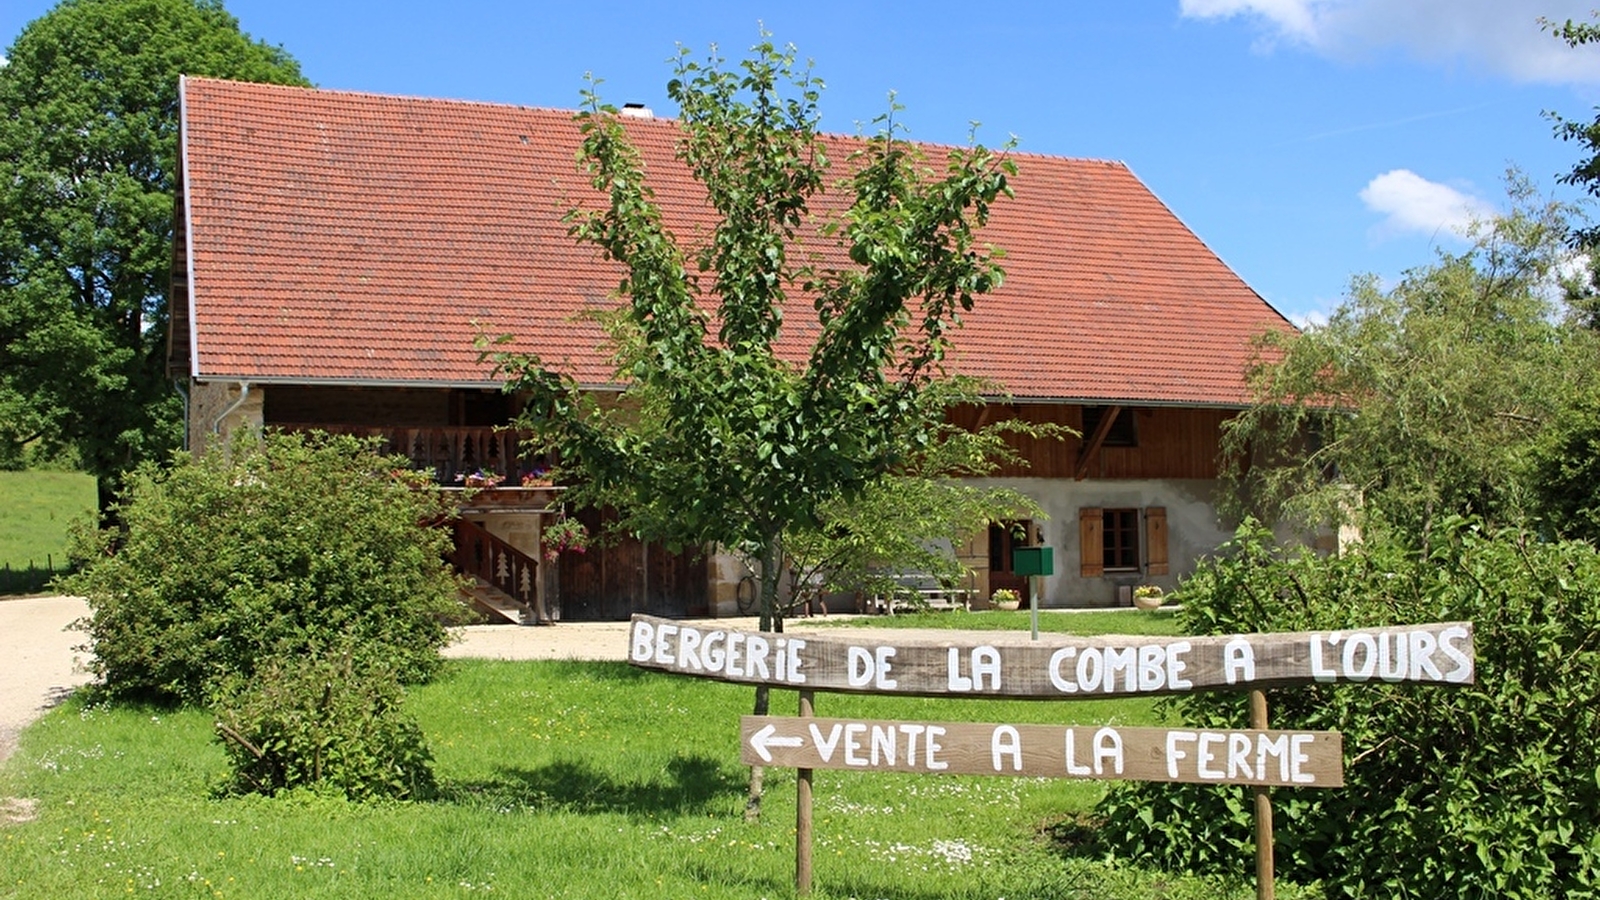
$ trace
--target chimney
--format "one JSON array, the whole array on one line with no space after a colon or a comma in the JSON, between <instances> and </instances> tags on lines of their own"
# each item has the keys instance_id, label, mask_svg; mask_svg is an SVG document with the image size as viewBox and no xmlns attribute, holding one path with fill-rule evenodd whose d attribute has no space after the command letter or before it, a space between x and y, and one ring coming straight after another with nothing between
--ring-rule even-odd
<instances>
[{"instance_id":1,"label":"chimney","mask_svg":"<svg viewBox=\"0 0 1600 900\"><path fill-rule=\"evenodd\" d=\"M630 102L624 104L621 109L620 114L625 117L629 117L647 119L653 118L653 111L642 103L636 102Z\"/></svg>"}]
</instances>

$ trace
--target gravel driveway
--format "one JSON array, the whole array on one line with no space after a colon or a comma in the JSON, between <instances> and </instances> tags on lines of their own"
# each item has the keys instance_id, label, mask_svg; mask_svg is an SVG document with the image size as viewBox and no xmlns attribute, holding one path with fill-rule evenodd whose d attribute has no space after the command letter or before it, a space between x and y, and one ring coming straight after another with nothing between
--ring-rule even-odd
<instances>
[{"instance_id":1,"label":"gravel driveway","mask_svg":"<svg viewBox=\"0 0 1600 900\"><path fill-rule=\"evenodd\" d=\"M91 678L84 665L87 654L72 649L86 641L86 634L68 629L72 622L88 614L87 604L77 598L55 596L0 600L0 762L4 762L14 750L19 732ZM518 660L564 659L625 660L627 651L628 622L566 623L552 627L476 626L454 629L458 639L444 650L446 657ZM756 630L755 618L719 619L723 626Z\"/></svg>"},{"instance_id":2,"label":"gravel driveway","mask_svg":"<svg viewBox=\"0 0 1600 900\"><path fill-rule=\"evenodd\" d=\"M70 623L88 614L87 605L80 599L67 597L36 597L0 600L0 763L7 759L15 747L17 735L22 729L90 678L82 664L85 654L72 649L86 641L85 633L67 630Z\"/></svg>"}]
</instances>

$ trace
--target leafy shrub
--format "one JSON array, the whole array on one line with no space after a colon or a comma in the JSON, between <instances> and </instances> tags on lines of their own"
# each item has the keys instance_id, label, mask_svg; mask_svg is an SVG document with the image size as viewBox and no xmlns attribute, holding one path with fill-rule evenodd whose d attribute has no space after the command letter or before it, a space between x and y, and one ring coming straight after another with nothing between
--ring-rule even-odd
<instances>
[{"instance_id":1,"label":"leafy shrub","mask_svg":"<svg viewBox=\"0 0 1600 900\"><path fill-rule=\"evenodd\" d=\"M1561 535L1600 544L1600 393L1591 392L1575 400L1546 426L1532 454L1530 469L1532 489L1547 526Z\"/></svg>"},{"instance_id":2,"label":"leafy shrub","mask_svg":"<svg viewBox=\"0 0 1600 900\"><path fill-rule=\"evenodd\" d=\"M253 679L235 678L217 690L217 735L228 754L236 790L270 795L296 787L333 788L353 800L410 799L431 794L435 786L431 768L432 758L418 724L400 708L404 692L392 668L362 656L347 647L311 657L274 657L261 663Z\"/></svg>"},{"instance_id":3,"label":"leafy shrub","mask_svg":"<svg viewBox=\"0 0 1600 900\"><path fill-rule=\"evenodd\" d=\"M84 625L91 638L95 670L109 694L200 703L210 688L231 676L249 676L264 657L290 655L348 639L390 662L403 683L422 681L436 670L447 635L440 620L461 610L455 583L443 560L450 536L425 524L446 514L443 497L407 470L405 459L386 459L372 452L368 443L347 436L267 434L260 443L237 446L231 458L221 453L181 460L167 471L146 465L130 476L119 509L125 530L80 536L76 551L87 565L63 587L87 598L92 613Z\"/></svg>"},{"instance_id":4,"label":"leafy shrub","mask_svg":"<svg viewBox=\"0 0 1600 900\"><path fill-rule=\"evenodd\" d=\"M1346 787L1332 790L1274 790L1278 872L1300 882L1322 879L1331 897L1594 897L1600 894L1600 581L1600 558L1587 543L1541 543L1518 531L1487 532L1472 522L1455 518L1435 529L1420 556L1379 535L1354 552L1332 558L1276 550L1265 530L1242 528L1227 558L1206 563L1183 585L1183 621L1191 633L1360 629L1377 625L1469 620L1475 624L1477 684L1464 687L1377 684L1321 685L1269 693L1273 728L1338 730L1345 736ZM1097 838L1100 852L1188 871L1236 870L1253 852L1246 788L1142 784L1119 786L1103 801ZM1171 700L1185 721L1211 727L1241 727L1249 720L1244 693L1186 695Z\"/></svg>"}]
</instances>

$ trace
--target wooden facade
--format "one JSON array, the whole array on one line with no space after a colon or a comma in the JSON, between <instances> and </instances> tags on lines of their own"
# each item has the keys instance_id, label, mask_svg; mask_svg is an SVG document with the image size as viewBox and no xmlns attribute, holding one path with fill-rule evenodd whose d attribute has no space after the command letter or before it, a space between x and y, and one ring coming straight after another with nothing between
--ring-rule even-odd
<instances>
[{"instance_id":1,"label":"wooden facade","mask_svg":"<svg viewBox=\"0 0 1600 900\"><path fill-rule=\"evenodd\" d=\"M981 531L959 553L974 572L973 590L980 599L1005 586L1026 598L1037 591L1044 605L1105 605L1125 602L1131 585L1154 582L1170 590L1197 557L1224 539L1205 496L1218 477L1221 429L1234 410L1203 407L1126 407L1036 402L960 407L949 414L953 423L970 429L1009 418L1066 426L1080 435L1062 440L1010 436L1011 447L1030 464L1004 465L991 475L997 482L1015 481L1043 504L1051 522L1018 522ZM260 388L263 426L378 435L385 450L407 456L416 468L432 469L441 485L458 486L463 477L483 468L514 488L525 474L547 467L550 461L523 448L523 435L504 427L514 417L517 399L489 389L268 385ZM623 620L636 613L675 617L726 613L723 592L715 582L716 560L628 538L617 538L583 552L564 552L553 565L541 564L553 617L569 620ZM501 509L472 511L478 522L539 558L539 527L558 507L544 503L519 509L517 491L491 491L508 495ZM1009 549L1019 525L1027 534L1022 543L1035 544L1042 529L1056 550L1058 574L1040 584L1010 574ZM599 512L570 510L596 534L602 530Z\"/></svg>"},{"instance_id":2,"label":"wooden facade","mask_svg":"<svg viewBox=\"0 0 1600 900\"><path fill-rule=\"evenodd\" d=\"M382 451L407 457L415 468L432 470L439 483L448 487L464 485L467 475L482 470L500 478L505 486L516 489L524 475L549 466L549 459L524 447L525 434L506 427L515 413L516 399L494 390L295 385L271 385L264 388L263 426L301 431L318 430L379 438ZM563 552L554 563L556 575L546 600L554 617L566 620L625 620L634 613L679 617L710 614L707 559L696 553L675 553L660 544L624 538L579 552ZM490 490L481 492L464 514L492 527L495 516L548 516L553 505L550 491ZM594 534L600 533L601 518L597 511L572 512ZM541 560L540 547L520 547L528 560ZM508 593L522 603L520 579ZM492 571L483 580L500 588Z\"/></svg>"},{"instance_id":3,"label":"wooden facade","mask_svg":"<svg viewBox=\"0 0 1600 900\"><path fill-rule=\"evenodd\" d=\"M610 621L626 620L635 613L674 617L710 615L707 559L703 553L673 552L663 544L624 537L585 552L561 554L558 573L564 620ZM576 514L592 534L599 534L603 524L600 512L590 509Z\"/></svg>"},{"instance_id":4,"label":"wooden facade","mask_svg":"<svg viewBox=\"0 0 1600 900\"><path fill-rule=\"evenodd\" d=\"M1219 473L1219 449L1222 424L1238 412L1234 409L1198 407L1130 407L1136 438L1135 446L1102 445L1089 456L1086 477L1094 479L1216 479ZM963 407L952 412L951 422L971 428L1008 418L1066 426L1080 432L1080 437L1063 440L1041 440L1012 435L1007 441L1029 465L1005 465L992 474L996 477L1076 478L1089 435L1084 433L1084 406L1068 404L1019 403Z\"/></svg>"}]
</instances>

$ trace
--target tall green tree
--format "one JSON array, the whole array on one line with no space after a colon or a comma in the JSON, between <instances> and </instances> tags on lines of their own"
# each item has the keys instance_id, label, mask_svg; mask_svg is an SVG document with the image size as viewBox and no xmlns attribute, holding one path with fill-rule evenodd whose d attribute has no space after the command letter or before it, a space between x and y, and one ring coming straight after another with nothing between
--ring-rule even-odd
<instances>
[{"instance_id":1,"label":"tall green tree","mask_svg":"<svg viewBox=\"0 0 1600 900\"><path fill-rule=\"evenodd\" d=\"M9 63L0 69L0 465L18 465L28 448L47 455L69 454L100 479L104 506L118 475L141 460L158 458L179 442L181 403L163 373L178 127L178 77L183 74L304 85L297 63L282 50L248 38L218 0L67 0L27 26L6 52Z\"/></svg>"},{"instance_id":2,"label":"tall green tree","mask_svg":"<svg viewBox=\"0 0 1600 900\"><path fill-rule=\"evenodd\" d=\"M1539 513L1527 476L1539 435L1575 391L1595 379L1595 334L1563 323L1556 274L1568 255L1566 210L1559 205L1535 202L1525 185L1513 184L1514 211L1482 225L1473 246L1461 253L1441 253L1437 263L1412 270L1387 290L1374 278L1357 279L1350 296L1324 325L1297 334L1262 337L1262 362L1250 373L1256 404L1231 423L1225 440L1239 466L1233 475L1255 513L1270 521L1287 513L1312 526L1333 521L1392 526L1420 541L1442 515L1476 515L1505 524Z\"/></svg>"},{"instance_id":3,"label":"tall green tree","mask_svg":"<svg viewBox=\"0 0 1600 900\"><path fill-rule=\"evenodd\" d=\"M623 265L621 321L612 328L620 380L629 385L630 404L606 410L535 357L498 357L514 388L534 394L525 423L550 434L590 492L620 508L629 531L681 545L719 544L754 556L761 579L761 628L771 629L786 531L819 525L825 504L858 494L934 438L941 423L918 399L939 378L950 331L978 296L998 286L1003 275L992 252L975 239L993 201L1007 193L1011 163L981 147L953 151L936 167L898 136L890 113L880 119L882 130L843 166L847 208L831 218L812 212L811 203L825 188L830 169L817 129L821 81L765 39L734 69L715 56L700 62L681 52L668 91L681 110L678 156L703 186L719 223L699 246L667 231L641 163L614 110L586 91L581 159L606 206L570 214L571 233ZM779 350L787 303L810 302L821 331L798 362ZM793 250L799 234L839 244L846 265L812 264Z\"/></svg>"},{"instance_id":4,"label":"tall green tree","mask_svg":"<svg viewBox=\"0 0 1600 900\"><path fill-rule=\"evenodd\" d=\"M680 52L667 93L680 108L678 157L703 187L718 223L697 245L667 230L642 165L616 113L590 89L579 118L583 139L580 157L605 206L572 211L571 233L623 266L620 319L612 330L620 381L629 385L630 402L607 410L536 358L498 357L512 388L533 395L523 424L547 431L594 497L620 508L627 530L682 546L725 546L753 558L760 580L760 629L782 629L776 608L786 533L820 527L827 504L856 496L935 437L940 423L918 399L941 376L950 331L979 297L1002 282L996 254L976 240L993 202L1007 193L1012 164L981 147L952 150L937 164L897 135L891 108L831 186L826 147L818 136L820 81L764 36L748 58L731 68L716 54L702 61ZM809 303L819 333L808 349L780 340L793 303ZM845 196L842 212L819 213L811 205L828 188ZM760 768L753 770L750 811L759 811ZM758 687L755 711L766 712L767 692ZM820 254L830 241L838 254Z\"/></svg>"}]
</instances>

